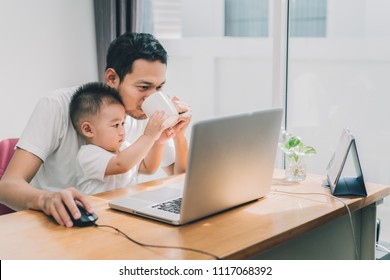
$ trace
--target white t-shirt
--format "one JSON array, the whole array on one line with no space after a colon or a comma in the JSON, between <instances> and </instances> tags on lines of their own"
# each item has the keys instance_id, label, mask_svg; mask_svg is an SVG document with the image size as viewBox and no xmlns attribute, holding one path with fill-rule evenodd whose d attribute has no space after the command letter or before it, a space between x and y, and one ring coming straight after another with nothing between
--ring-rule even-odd
<instances>
[{"instance_id":1,"label":"white t-shirt","mask_svg":"<svg viewBox=\"0 0 390 280\"><path fill-rule=\"evenodd\" d=\"M115 189L121 187L127 186L131 184L135 184L137 181L137 171L139 167L139 163L126 173L116 175L104 176L108 163L115 154L108 151L98 146L89 144L81 146L77 156L76 167L76 182L77 188L85 194L93 194ZM123 142L121 149L121 151L131 145L127 142Z\"/></svg>"},{"instance_id":2,"label":"white t-shirt","mask_svg":"<svg viewBox=\"0 0 390 280\"><path fill-rule=\"evenodd\" d=\"M78 87L56 90L52 95L42 98L36 106L16 146L39 157L43 162L37 173L31 182L32 185L38 188L50 191L59 191L60 189L72 186L76 187L76 157L80 147L86 143L77 133L73 127L69 117L69 106L71 98ZM142 135L147 121L142 121L136 120L128 116L125 121L126 141L132 143ZM161 166L167 166L173 163L175 159L175 153L173 141L168 141L165 146L163 158Z\"/></svg>"}]
</instances>

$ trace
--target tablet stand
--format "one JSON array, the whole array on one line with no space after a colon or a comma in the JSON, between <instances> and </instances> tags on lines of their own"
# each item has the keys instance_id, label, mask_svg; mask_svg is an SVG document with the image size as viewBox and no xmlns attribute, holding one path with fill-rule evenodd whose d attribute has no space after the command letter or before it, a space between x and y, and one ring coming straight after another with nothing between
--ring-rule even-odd
<instances>
[{"instance_id":1,"label":"tablet stand","mask_svg":"<svg viewBox=\"0 0 390 280\"><path fill-rule=\"evenodd\" d=\"M343 133L342 139L345 143L341 143L342 150L337 151L342 153L342 159L339 167L335 166L331 168L338 168L337 176L333 179L331 179L328 171L328 181L333 195L338 196L367 196L367 192L365 186L363 175L357 151L355 139L346 128ZM342 177L342 173L347 157L350 154L352 158L356 173L356 177ZM332 166L332 160L330 164Z\"/></svg>"}]
</instances>

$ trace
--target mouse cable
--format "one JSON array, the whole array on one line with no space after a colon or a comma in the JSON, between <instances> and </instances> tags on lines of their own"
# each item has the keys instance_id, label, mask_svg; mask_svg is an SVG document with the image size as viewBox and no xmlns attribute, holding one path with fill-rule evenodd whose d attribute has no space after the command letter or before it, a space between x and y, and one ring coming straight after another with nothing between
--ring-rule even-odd
<instances>
[{"instance_id":1,"label":"mouse cable","mask_svg":"<svg viewBox=\"0 0 390 280\"><path fill-rule=\"evenodd\" d=\"M344 205L348 212L349 220L351 228L354 246L355 248L355 254L357 259L359 259L359 254L357 248L357 244L356 239L353 222L352 219L352 215L348 205L341 199L332 195L327 194L323 193L309 193L295 192L291 192L276 190L271 190L271 192L285 194L292 195L296 197L299 197L299 195L321 195L329 197L334 199L340 202Z\"/></svg>"},{"instance_id":2,"label":"mouse cable","mask_svg":"<svg viewBox=\"0 0 390 280\"><path fill-rule=\"evenodd\" d=\"M141 246L159 248L171 249L175 249L191 251L207 255L212 257L216 259L216 260L220 260L221 259L217 256L211 253L201 250L193 248L176 246L172 246L158 245L143 243L136 240L130 237L130 236L119 229L113 226L109 225L101 225L94 223L94 226L99 227L105 227L113 229L124 236L124 237L133 242Z\"/></svg>"}]
</instances>

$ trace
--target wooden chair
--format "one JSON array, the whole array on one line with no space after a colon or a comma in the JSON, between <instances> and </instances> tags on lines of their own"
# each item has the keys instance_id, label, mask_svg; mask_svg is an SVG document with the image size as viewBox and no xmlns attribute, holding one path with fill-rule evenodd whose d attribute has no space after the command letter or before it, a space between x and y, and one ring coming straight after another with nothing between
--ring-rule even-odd
<instances>
[{"instance_id":1,"label":"wooden chair","mask_svg":"<svg viewBox=\"0 0 390 280\"><path fill-rule=\"evenodd\" d=\"M14 153L16 144L17 143L19 139L17 138L8 138L10 139L5 139L0 141L0 181L6 169L8 164L12 157ZM2 215L10 213L15 212L14 210L0 203L0 215Z\"/></svg>"}]
</instances>

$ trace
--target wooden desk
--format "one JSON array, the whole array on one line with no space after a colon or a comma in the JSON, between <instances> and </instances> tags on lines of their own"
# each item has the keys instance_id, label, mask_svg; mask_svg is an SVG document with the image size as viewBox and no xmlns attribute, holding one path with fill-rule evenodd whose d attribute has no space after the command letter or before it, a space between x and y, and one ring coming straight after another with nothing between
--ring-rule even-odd
<instances>
[{"instance_id":1,"label":"wooden desk","mask_svg":"<svg viewBox=\"0 0 390 280\"><path fill-rule=\"evenodd\" d=\"M140 242L160 245L189 247L206 251L223 259L240 259L255 258L278 259L356 259L355 247L359 258L374 259L375 247L375 234L376 204L390 193L390 188L382 185L367 183L368 198L341 198L351 210L356 242L354 242L347 209L342 202L329 196L329 190L321 186L324 176L309 174L307 180L301 183L291 184L283 180L284 174L283 170L275 170L272 192L263 199L183 226L172 226L112 210L108 206L108 201L114 198L184 180L184 175L169 177L89 197L99 217L98 224L107 224L118 228ZM143 247L130 241L111 229L94 227L82 228L67 228L57 225L52 219L37 211L28 210L6 215L0 217L0 259L212 259L207 255L186 250Z\"/></svg>"}]
</instances>

